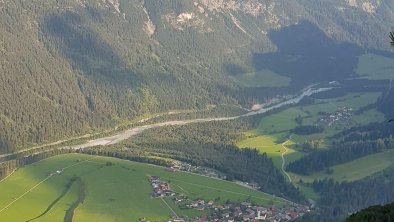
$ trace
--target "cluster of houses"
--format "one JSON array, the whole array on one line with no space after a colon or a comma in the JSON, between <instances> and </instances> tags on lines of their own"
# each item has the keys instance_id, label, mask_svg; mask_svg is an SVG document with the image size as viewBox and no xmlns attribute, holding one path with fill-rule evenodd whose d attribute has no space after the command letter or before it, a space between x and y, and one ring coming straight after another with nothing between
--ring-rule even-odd
<instances>
[{"instance_id":1,"label":"cluster of houses","mask_svg":"<svg viewBox=\"0 0 394 222\"><path fill-rule=\"evenodd\" d=\"M186 204L186 207L192 209L200 210L201 211L207 209L213 209L214 207L214 201L211 200L211 201L206 202L206 201L202 199L198 199L193 201L189 204Z\"/></svg>"},{"instance_id":2,"label":"cluster of houses","mask_svg":"<svg viewBox=\"0 0 394 222\"><path fill-rule=\"evenodd\" d=\"M348 107L339 107L338 110L332 113L325 113L325 115L324 117L319 119L319 123L325 125L330 126L335 123L337 122L343 124L343 125L347 125L351 123L352 121L353 113L353 109Z\"/></svg>"},{"instance_id":3,"label":"cluster of houses","mask_svg":"<svg viewBox=\"0 0 394 222\"><path fill-rule=\"evenodd\" d=\"M170 184L167 182L159 180L161 179L157 176L151 176L150 175L149 180L153 189L152 197L157 198L162 197L166 197L175 196L175 194L170 188Z\"/></svg>"},{"instance_id":4,"label":"cluster of houses","mask_svg":"<svg viewBox=\"0 0 394 222\"><path fill-rule=\"evenodd\" d=\"M224 204L218 204L213 200L208 201L201 199L189 200L188 197L182 194L178 194L172 191L169 183L162 180L157 176L149 176L149 180L153 189L152 197L156 198L167 197L172 197L172 199L179 208L184 209L193 209L195 210L209 212L208 214L204 214L205 216L191 220L197 222L203 221L216 222L225 222L246 221L244 222L257 221L284 222L294 220L302 216L306 213L310 211L308 207L294 203L289 206L283 208L271 207L265 207L247 202L228 202ZM185 221L180 218L176 218L176 221Z\"/></svg>"},{"instance_id":5,"label":"cluster of houses","mask_svg":"<svg viewBox=\"0 0 394 222\"><path fill-rule=\"evenodd\" d=\"M248 202L236 203L230 203L222 205L215 205L212 201L206 202L202 200L197 200L192 203L193 208L200 209L211 209L213 213L208 216L204 216L194 221L199 222L205 221L220 222L228 222L243 221L247 222L252 221L260 221L281 222L292 221L302 216L310 211L308 207L301 205L296 205L289 207L282 208L270 207L268 208L256 205Z\"/></svg>"}]
</instances>

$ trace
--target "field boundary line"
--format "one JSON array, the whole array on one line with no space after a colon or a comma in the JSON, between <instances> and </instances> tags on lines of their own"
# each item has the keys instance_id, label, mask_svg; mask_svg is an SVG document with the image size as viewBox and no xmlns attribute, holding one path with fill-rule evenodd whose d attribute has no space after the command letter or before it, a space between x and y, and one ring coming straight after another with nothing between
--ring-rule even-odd
<instances>
[{"instance_id":1,"label":"field boundary line","mask_svg":"<svg viewBox=\"0 0 394 222\"><path fill-rule=\"evenodd\" d=\"M187 194L189 194L189 192L185 190L185 189L180 186L176 184L173 185L175 185L179 188L184 192Z\"/></svg>"},{"instance_id":2,"label":"field boundary line","mask_svg":"<svg viewBox=\"0 0 394 222\"><path fill-rule=\"evenodd\" d=\"M0 183L7 179L9 177L14 173L16 172L16 168L15 170L11 172L11 173L1 180L0 179Z\"/></svg>"},{"instance_id":3,"label":"field boundary line","mask_svg":"<svg viewBox=\"0 0 394 222\"><path fill-rule=\"evenodd\" d=\"M10 206L20 199L22 198L33 190L40 185L52 177L55 174L52 174L50 175L43 180L38 183L34 186L28 190L20 196L12 201L12 202L7 205L0 210L0 213L5 210Z\"/></svg>"},{"instance_id":4,"label":"field boundary line","mask_svg":"<svg viewBox=\"0 0 394 222\"><path fill-rule=\"evenodd\" d=\"M249 197L249 196L254 198L264 200L271 201L271 200L275 202L282 203L292 203L291 201L285 200L277 200L280 199L276 197L272 199L268 198L261 197L250 195L243 193L236 192L223 189L221 189L204 185L193 183L188 182L175 179L163 178L173 181L177 181L183 183L184 183L195 186L202 187L219 191L221 191L238 195L245 196Z\"/></svg>"},{"instance_id":5,"label":"field boundary line","mask_svg":"<svg viewBox=\"0 0 394 222\"><path fill-rule=\"evenodd\" d=\"M65 170L75 166L79 165L83 163L88 162L98 157L99 156L94 156L94 157L81 161L71 165L67 166L61 169L64 170Z\"/></svg>"},{"instance_id":6,"label":"field boundary line","mask_svg":"<svg viewBox=\"0 0 394 222\"><path fill-rule=\"evenodd\" d=\"M0 208L0 213L7 209L13 204L17 201L19 200L35 189L37 187L55 175L57 174L53 173L52 173L44 179L35 185L18 197L11 202L7 205L1 209ZM64 170L65 170L72 167L76 166L93 159L97 158L97 156L95 156L95 157L87 159L83 161L67 166L61 169Z\"/></svg>"},{"instance_id":7,"label":"field boundary line","mask_svg":"<svg viewBox=\"0 0 394 222\"><path fill-rule=\"evenodd\" d=\"M176 212L170 207L172 206L168 206L170 205L163 199L165 198L160 197L162 198L160 198L163 202L174 215L178 218L180 217L176 214Z\"/></svg>"}]
</instances>

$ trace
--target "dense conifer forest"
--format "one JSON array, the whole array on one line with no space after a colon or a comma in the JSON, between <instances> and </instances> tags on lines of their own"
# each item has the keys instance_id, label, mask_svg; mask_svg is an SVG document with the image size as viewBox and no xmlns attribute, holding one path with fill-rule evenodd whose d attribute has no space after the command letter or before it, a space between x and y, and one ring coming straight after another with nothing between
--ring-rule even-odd
<instances>
[{"instance_id":1,"label":"dense conifer forest","mask_svg":"<svg viewBox=\"0 0 394 222\"><path fill-rule=\"evenodd\" d=\"M375 12L368 12L359 7L348 7L353 13L338 13L336 8L348 6L332 1L313 3L303 1L273 5L269 2L247 2L252 5L257 4L254 8L238 6L234 8L214 3L172 0L160 1L98 1L89 0L67 1L18 1L2 0L0 4L0 27L2 38L0 45L0 152L4 153L39 144L100 131L148 114L174 110L205 109L207 105L223 104L249 107L254 104L276 95L290 93L317 81L326 81L330 58L346 53L347 57L335 59L342 65L336 65L337 79L344 79L354 74L352 70L356 65L356 57L364 52L363 48L385 49L384 37L374 34L391 26L385 17L390 16L390 7L381 7ZM246 87L233 80L234 76L264 70L269 69L291 79L290 84L277 87L267 85L263 86ZM283 65L283 57L297 55L313 60L318 66L300 66L291 61ZM179 22L177 16L193 14L190 23ZM327 47L320 47L321 43L314 40L319 37ZM291 37L303 34L305 38L297 39ZM359 17L363 17L363 25L358 24ZM272 54L279 49L279 55ZM343 44L336 41L352 42ZM389 0L386 5L392 4Z\"/></svg>"}]
</instances>

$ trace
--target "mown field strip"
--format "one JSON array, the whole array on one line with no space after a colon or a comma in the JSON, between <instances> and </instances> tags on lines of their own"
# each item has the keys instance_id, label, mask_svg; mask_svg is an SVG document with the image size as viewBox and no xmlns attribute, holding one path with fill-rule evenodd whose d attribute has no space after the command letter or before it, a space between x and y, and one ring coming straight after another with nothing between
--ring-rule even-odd
<instances>
[{"instance_id":1,"label":"mown field strip","mask_svg":"<svg viewBox=\"0 0 394 222\"><path fill-rule=\"evenodd\" d=\"M18 197L7 205L0 210L0 213L7 209L9 208L7 207L9 207L20 199L22 198L33 190L40 185L49 179L54 175L52 174L50 175L44 179L28 190L20 196Z\"/></svg>"},{"instance_id":2,"label":"mown field strip","mask_svg":"<svg viewBox=\"0 0 394 222\"><path fill-rule=\"evenodd\" d=\"M178 218L180 217L176 214L176 213L171 207L164 199L165 198L160 198L162 201L168 208L173 214L175 216Z\"/></svg>"},{"instance_id":3,"label":"mown field strip","mask_svg":"<svg viewBox=\"0 0 394 222\"><path fill-rule=\"evenodd\" d=\"M48 180L56 174L52 173L47 177L36 184L28 190L18 197L16 198L4 207L1 210L0 208L0 213L7 209L16 202L28 194L36 188ZM73 164L66 167L62 168L63 171L70 168L81 164L89 161L93 159L97 158L97 156L94 157L74 164Z\"/></svg>"},{"instance_id":4,"label":"mown field strip","mask_svg":"<svg viewBox=\"0 0 394 222\"><path fill-rule=\"evenodd\" d=\"M289 203L289 201L281 200L277 200L266 198L255 196L247 194L236 192L228 190L222 189L217 188L204 185L193 183L188 182L179 180L172 178L163 178L163 179L180 182L180 183L184 183L189 185L196 186L204 188L206 188L223 192L225 192L242 196L251 197L262 200L266 200L271 201L271 200L275 202L282 203Z\"/></svg>"},{"instance_id":5,"label":"mown field strip","mask_svg":"<svg viewBox=\"0 0 394 222\"><path fill-rule=\"evenodd\" d=\"M1 180L0 179L0 183L4 181L14 173L15 173L16 170L12 171L11 173Z\"/></svg>"}]
</instances>

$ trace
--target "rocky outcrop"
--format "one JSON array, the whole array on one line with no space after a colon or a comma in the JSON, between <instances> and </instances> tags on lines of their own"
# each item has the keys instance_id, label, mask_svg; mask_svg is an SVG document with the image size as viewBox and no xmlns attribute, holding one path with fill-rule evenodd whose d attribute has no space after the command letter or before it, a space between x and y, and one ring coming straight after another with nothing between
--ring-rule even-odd
<instances>
[{"instance_id":1,"label":"rocky outcrop","mask_svg":"<svg viewBox=\"0 0 394 222\"><path fill-rule=\"evenodd\" d=\"M345 0L345 1L348 5L352 7L356 7L361 9L366 12L371 14L375 13L378 8L379 8L381 4L381 0Z\"/></svg>"},{"instance_id":2,"label":"rocky outcrop","mask_svg":"<svg viewBox=\"0 0 394 222\"><path fill-rule=\"evenodd\" d=\"M164 19L174 27L172 28L178 29L176 30L182 31L186 28L188 27L192 27L197 29L201 32L211 32L214 30L208 26L206 22L204 17L193 12L184 12L177 15L175 13L171 13L164 15Z\"/></svg>"},{"instance_id":3,"label":"rocky outcrop","mask_svg":"<svg viewBox=\"0 0 394 222\"><path fill-rule=\"evenodd\" d=\"M143 9L143 10L147 17L147 19L144 23L145 27L144 25L144 30L149 37L152 37L154 35L156 28L156 27L151 19L147 10L144 5L143 7L142 5Z\"/></svg>"}]
</instances>

